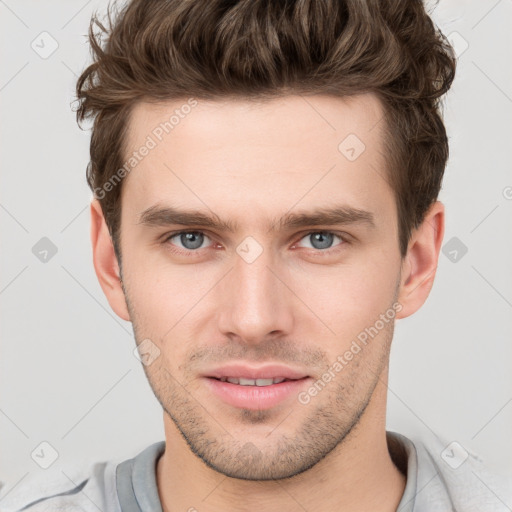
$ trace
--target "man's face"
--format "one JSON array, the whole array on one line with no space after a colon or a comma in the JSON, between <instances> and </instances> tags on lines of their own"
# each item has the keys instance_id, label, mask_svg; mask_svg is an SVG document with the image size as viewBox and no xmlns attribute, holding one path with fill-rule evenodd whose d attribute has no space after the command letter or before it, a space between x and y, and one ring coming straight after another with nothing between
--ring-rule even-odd
<instances>
[{"instance_id":1,"label":"man's face","mask_svg":"<svg viewBox=\"0 0 512 512\"><path fill-rule=\"evenodd\" d=\"M386 178L382 140L383 110L374 95L362 95L348 99L292 96L263 103L230 100L199 103L166 134L154 130L187 100L154 105L138 104L130 118L127 157L152 138L156 144L128 175L123 186L121 228L122 276L127 304L137 340L159 355L144 369L156 396L191 448L209 466L229 476L250 479L286 478L309 468L335 448L358 423L381 376L386 373L401 266L395 200ZM175 223L168 209L204 214L231 227ZM222 377L287 377L291 380L270 385L266 379L250 385L222 382ZM333 221L285 222L333 209L346 214Z\"/></svg>"}]
</instances>

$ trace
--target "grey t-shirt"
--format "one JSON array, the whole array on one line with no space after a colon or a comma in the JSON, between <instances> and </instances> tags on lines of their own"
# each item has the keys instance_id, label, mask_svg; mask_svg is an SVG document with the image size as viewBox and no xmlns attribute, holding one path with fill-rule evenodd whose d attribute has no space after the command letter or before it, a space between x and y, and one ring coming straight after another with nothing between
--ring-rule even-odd
<instances>
[{"instance_id":1,"label":"grey t-shirt","mask_svg":"<svg viewBox=\"0 0 512 512\"><path fill-rule=\"evenodd\" d=\"M388 447L394 463L407 477L406 488L396 512L512 512L512 481L488 471L479 458L456 442L446 443L439 438L412 440L395 432L387 431ZM60 511L99 512L162 512L156 481L156 464L165 447L165 441L150 445L135 457L121 462L109 462L97 463L84 470L76 469L70 476L69 471L54 471L44 479L35 478L0 494L0 512L55 512Z\"/></svg>"}]
</instances>

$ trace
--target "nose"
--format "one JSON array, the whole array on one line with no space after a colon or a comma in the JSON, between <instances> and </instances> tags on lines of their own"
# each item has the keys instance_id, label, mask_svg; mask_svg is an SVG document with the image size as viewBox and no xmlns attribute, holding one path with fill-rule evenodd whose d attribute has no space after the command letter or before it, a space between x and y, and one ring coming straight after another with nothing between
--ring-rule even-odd
<instances>
[{"instance_id":1,"label":"nose","mask_svg":"<svg viewBox=\"0 0 512 512\"><path fill-rule=\"evenodd\" d=\"M256 344L267 341L269 337L287 336L292 331L294 319L293 312L293 293L287 288L285 276L280 272L269 254L270 251L265 251L253 262L249 263L236 254L234 258L234 266L218 291L218 295L220 307L219 322L219 329L224 336L237 339L241 342L248 344Z\"/></svg>"}]
</instances>

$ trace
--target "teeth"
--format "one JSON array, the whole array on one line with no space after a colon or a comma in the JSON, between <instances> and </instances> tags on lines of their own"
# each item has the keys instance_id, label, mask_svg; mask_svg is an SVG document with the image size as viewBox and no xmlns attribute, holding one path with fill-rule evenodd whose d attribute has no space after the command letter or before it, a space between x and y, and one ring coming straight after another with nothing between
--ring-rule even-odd
<instances>
[{"instance_id":1,"label":"teeth","mask_svg":"<svg viewBox=\"0 0 512 512\"><path fill-rule=\"evenodd\" d=\"M268 386L274 384L280 383L287 379L283 378L261 379L233 378L235 377L222 377L220 380L224 382L246 386Z\"/></svg>"},{"instance_id":2,"label":"teeth","mask_svg":"<svg viewBox=\"0 0 512 512\"><path fill-rule=\"evenodd\" d=\"M238 382L239 384L244 386L251 385L256 385L257 380L242 378L238 378L239 382Z\"/></svg>"},{"instance_id":3,"label":"teeth","mask_svg":"<svg viewBox=\"0 0 512 512\"><path fill-rule=\"evenodd\" d=\"M256 379L256 385L259 386L265 386L272 385L273 383L273 379Z\"/></svg>"}]
</instances>

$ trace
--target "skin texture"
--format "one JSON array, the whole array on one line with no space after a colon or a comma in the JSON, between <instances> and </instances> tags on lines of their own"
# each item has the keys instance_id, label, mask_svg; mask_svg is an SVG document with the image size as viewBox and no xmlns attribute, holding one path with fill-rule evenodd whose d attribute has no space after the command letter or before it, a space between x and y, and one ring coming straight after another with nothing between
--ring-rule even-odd
<instances>
[{"instance_id":1,"label":"skin texture","mask_svg":"<svg viewBox=\"0 0 512 512\"><path fill-rule=\"evenodd\" d=\"M308 403L302 403L296 395L269 409L253 411L228 405L211 393L202 376L211 368L234 361L256 366L266 363L283 363L311 376L303 391L319 380L360 335L390 310L396 320L413 314L426 300L433 282L444 229L444 207L439 201L431 207L422 225L413 232L406 257L400 257L396 206L393 192L387 181L383 155L383 110L376 96L365 94L349 98L287 96L262 103L245 100L201 101L142 159L124 181L122 192L121 236L122 274L97 199L91 203L91 233L96 274L114 312L133 323L137 344L148 338L160 353L144 370L164 412L166 449L157 466L157 481L164 510L238 511L315 510L396 510L406 483L389 456L385 434L387 375L394 321L381 322L375 334ZM156 127L187 101L183 99L156 104L139 103L132 113L126 147L128 155L141 146ZM283 215L336 206L350 207L370 213L374 221L280 229L277 222ZM197 210L237 224L233 232L197 225L149 225L141 221L142 213L155 206ZM337 147L349 134L356 134L366 149L352 162ZM236 249L251 236L263 252L249 264ZM171 234L182 230L201 233L191 243ZM328 240L314 241L318 232L327 233Z\"/></svg>"}]
</instances>

